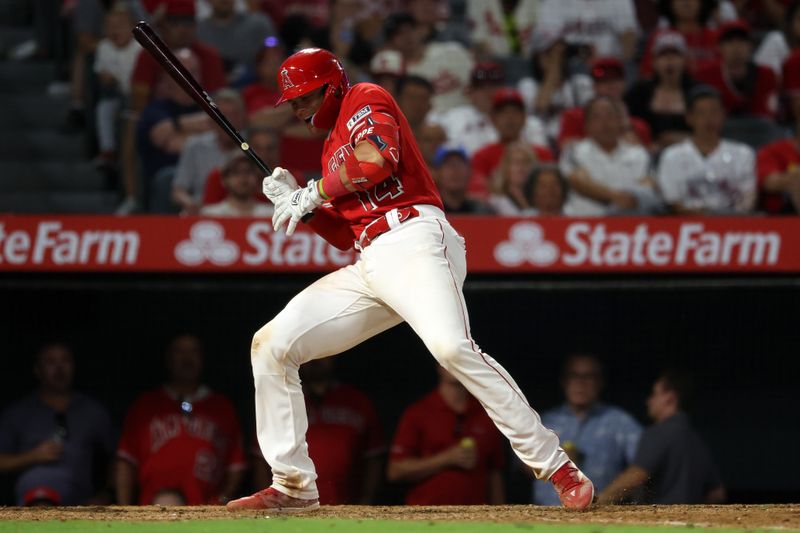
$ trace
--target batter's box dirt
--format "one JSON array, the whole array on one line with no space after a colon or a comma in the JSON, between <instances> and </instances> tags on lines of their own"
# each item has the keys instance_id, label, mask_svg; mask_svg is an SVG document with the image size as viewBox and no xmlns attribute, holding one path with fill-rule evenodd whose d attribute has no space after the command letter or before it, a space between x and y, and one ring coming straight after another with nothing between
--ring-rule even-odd
<instances>
[{"instance_id":1,"label":"batter's box dirt","mask_svg":"<svg viewBox=\"0 0 800 533\"><path fill-rule=\"evenodd\" d=\"M608 524L681 525L701 527L733 527L739 529L772 528L800 530L800 504L785 505L656 506L600 506L585 512L571 512L556 508L517 505L511 506L451 506L429 507L379 506L324 506L319 511L302 515L310 517L350 519L412 520L424 521L518 523L585 523ZM0 508L0 520L38 521L43 520L92 520L138 522L229 519L238 516L244 517L273 516L263 512L228 513L224 508L215 506L191 507L111 507Z\"/></svg>"}]
</instances>

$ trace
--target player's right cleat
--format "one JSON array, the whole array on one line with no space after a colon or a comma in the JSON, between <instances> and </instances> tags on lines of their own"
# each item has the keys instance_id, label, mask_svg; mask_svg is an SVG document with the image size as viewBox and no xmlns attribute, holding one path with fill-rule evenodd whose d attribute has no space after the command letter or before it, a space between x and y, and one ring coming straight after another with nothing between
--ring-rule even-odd
<instances>
[{"instance_id":1,"label":"player's right cleat","mask_svg":"<svg viewBox=\"0 0 800 533\"><path fill-rule=\"evenodd\" d=\"M318 498L310 499L305 499L295 498L282 493L271 487L268 487L249 496L230 501L226 505L227 510L233 512L240 510L271 510L278 513L298 513L316 510L320 507Z\"/></svg>"},{"instance_id":2,"label":"player's right cleat","mask_svg":"<svg viewBox=\"0 0 800 533\"><path fill-rule=\"evenodd\" d=\"M562 504L566 509L573 510L585 510L592 502L594 498L594 486L590 479L583 474L571 460L563 465L551 476L550 480L553 484L558 494Z\"/></svg>"}]
</instances>

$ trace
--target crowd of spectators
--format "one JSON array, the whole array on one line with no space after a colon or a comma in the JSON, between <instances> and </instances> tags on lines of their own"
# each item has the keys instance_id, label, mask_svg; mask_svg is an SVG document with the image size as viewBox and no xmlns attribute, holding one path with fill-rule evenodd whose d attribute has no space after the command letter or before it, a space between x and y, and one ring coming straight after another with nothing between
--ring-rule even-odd
<instances>
[{"instance_id":1,"label":"crowd of spectators","mask_svg":"<svg viewBox=\"0 0 800 533\"><path fill-rule=\"evenodd\" d=\"M232 401L203 382L204 348L199 337L184 333L175 335L165 346L165 384L138 395L121 420L112 420L104 406L74 388L75 360L68 344L46 343L32 359L38 388L0 410L0 472L14 483L13 505L216 505L271 484L271 472L253 435L254 420L242 424ZM559 500L551 484L533 479L533 473L518 460L477 401L450 373L437 365L438 381L432 390L403 410L387 444L377 410L368 394L338 380L332 357L306 363L300 370L308 418L307 441L316 469L321 502L325 505L395 503L417 505L507 504L510 481L520 469L533 486L529 501L539 505L559 505ZM690 424L691 384L686 374L668 370L659 375L647 400L647 412L655 424L644 430L629 412L600 400L605 381L602 361L597 356L581 352L566 357L560 379L565 403L542 413L543 422L557 434L570 459L591 475L602 503L621 502L678 504L726 501L726 492L711 451Z\"/></svg>"},{"instance_id":2,"label":"crowd of spectators","mask_svg":"<svg viewBox=\"0 0 800 533\"><path fill-rule=\"evenodd\" d=\"M73 16L72 125L78 108L90 106L95 120L84 125L97 142L97 165L119 178L123 197L118 213L146 212L199 214L208 200L209 174L219 197L219 174L238 149L129 37L134 20L147 18L248 139L263 127L274 131L279 149L273 160L304 180L318 176L324 132L312 131L293 116L288 106L273 107L279 96L276 75L281 61L300 47L317 46L330 49L342 59L352 84L372 80L397 98L451 212L508 215L713 214L796 213L800 202L799 154L795 124L799 117L800 9L798 0L413 0L287 0L73 0L64 12ZM204 210L216 216L263 212L249 209ZM538 206L537 193L546 195L546 207Z\"/></svg>"}]
</instances>

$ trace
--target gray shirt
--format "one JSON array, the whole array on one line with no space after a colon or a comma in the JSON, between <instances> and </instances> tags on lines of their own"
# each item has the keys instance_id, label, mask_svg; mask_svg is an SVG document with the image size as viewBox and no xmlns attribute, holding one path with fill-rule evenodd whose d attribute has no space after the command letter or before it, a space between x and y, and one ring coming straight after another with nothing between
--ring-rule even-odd
<instances>
[{"instance_id":1,"label":"gray shirt","mask_svg":"<svg viewBox=\"0 0 800 533\"><path fill-rule=\"evenodd\" d=\"M705 503L708 492L722 486L722 480L708 448L691 425L688 417L685 413L679 412L671 417L645 430L643 434L633 463L647 471L651 475L650 490L647 495L652 502L658 504L690 504Z\"/></svg>"},{"instance_id":2,"label":"gray shirt","mask_svg":"<svg viewBox=\"0 0 800 533\"><path fill-rule=\"evenodd\" d=\"M172 186L183 188L189 192L198 204L202 203L206 181L210 172L216 168L222 167L236 150L226 152L220 149L216 132L212 131L191 136L187 140L181 152Z\"/></svg>"},{"instance_id":3,"label":"gray shirt","mask_svg":"<svg viewBox=\"0 0 800 533\"><path fill-rule=\"evenodd\" d=\"M26 492L38 487L47 487L59 493L61 505L86 505L93 494L93 467L98 457L108 461L113 449L111 421L105 408L95 401L80 393L74 393L64 417L65 436L56 436L59 425L57 419L58 413L39 399L38 393L32 393L8 407L0 417L0 452L14 454L29 451L48 439L60 439L64 446L63 456L57 461L32 466L21 472L15 484L15 498L17 505L22 505Z\"/></svg>"},{"instance_id":4,"label":"gray shirt","mask_svg":"<svg viewBox=\"0 0 800 533\"><path fill-rule=\"evenodd\" d=\"M203 20L198 23L197 33L199 40L216 48L227 64L243 64L247 66L253 66L256 55L260 49L264 47L264 40L269 36L273 36L277 33L271 20L265 14L249 12L236 14L231 22L223 25L210 18Z\"/></svg>"}]
</instances>

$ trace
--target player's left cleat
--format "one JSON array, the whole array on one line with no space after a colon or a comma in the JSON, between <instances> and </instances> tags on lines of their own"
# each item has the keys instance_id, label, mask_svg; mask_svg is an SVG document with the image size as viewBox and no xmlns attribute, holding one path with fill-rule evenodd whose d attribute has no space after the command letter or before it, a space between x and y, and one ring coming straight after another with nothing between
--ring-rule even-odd
<instances>
[{"instance_id":1,"label":"player's left cleat","mask_svg":"<svg viewBox=\"0 0 800 533\"><path fill-rule=\"evenodd\" d=\"M268 487L249 496L233 500L227 503L226 508L229 511L248 510L269 510L279 513L298 513L316 510L320 508L319 501L317 498L311 499L305 499L295 498L282 493L271 487Z\"/></svg>"},{"instance_id":2,"label":"player's left cleat","mask_svg":"<svg viewBox=\"0 0 800 533\"><path fill-rule=\"evenodd\" d=\"M551 476L550 480L553 484L558 494L562 504L566 509L573 510L585 510L592 502L594 498L594 486L590 479L583 474L571 460L563 465Z\"/></svg>"}]
</instances>

